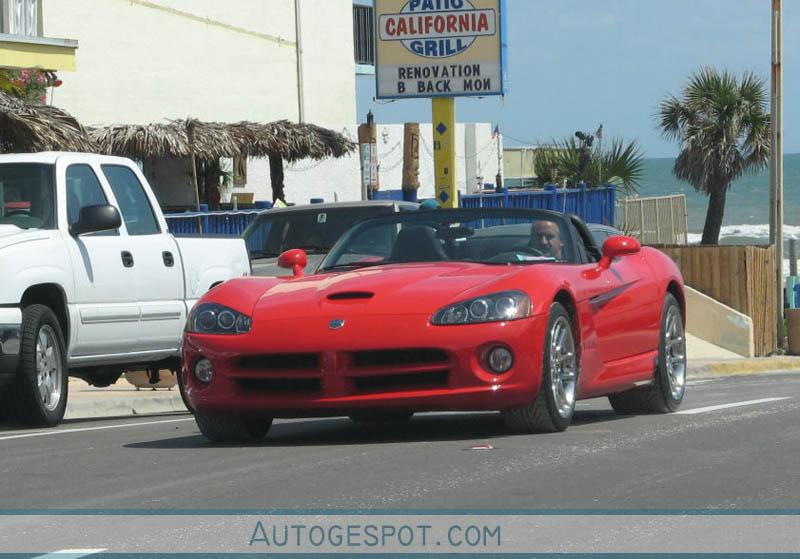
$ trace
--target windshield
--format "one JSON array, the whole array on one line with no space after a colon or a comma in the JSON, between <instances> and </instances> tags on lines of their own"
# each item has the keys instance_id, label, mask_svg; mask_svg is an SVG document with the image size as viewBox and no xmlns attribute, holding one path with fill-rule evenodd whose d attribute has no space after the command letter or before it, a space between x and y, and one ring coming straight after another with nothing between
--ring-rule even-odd
<instances>
[{"instance_id":1,"label":"windshield","mask_svg":"<svg viewBox=\"0 0 800 559\"><path fill-rule=\"evenodd\" d=\"M311 254L326 254L345 231L357 223L381 215L394 212L391 206L376 207L331 208L316 210L287 211L273 214L267 213L260 215L244 234L246 244L252 259L277 257L283 252L290 249L302 249Z\"/></svg>"},{"instance_id":2,"label":"windshield","mask_svg":"<svg viewBox=\"0 0 800 559\"><path fill-rule=\"evenodd\" d=\"M574 250L565 218L553 213L521 210L481 210L436 210L411 214L399 214L393 217L374 220L360 225L349 232L331 252L319 268L323 271L401 263L463 261L490 264L530 264L546 262L572 262Z\"/></svg>"},{"instance_id":3,"label":"windshield","mask_svg":"<svg viewBox=\"0 0 800 559\"><path fill-rule=\"evenodd\" d=\"M53 178L53 166L48 164L14 163L0 164L0 225L12 225L25 229L51 229L55 227L55 202Z\"/></svg>"}]
</instances>

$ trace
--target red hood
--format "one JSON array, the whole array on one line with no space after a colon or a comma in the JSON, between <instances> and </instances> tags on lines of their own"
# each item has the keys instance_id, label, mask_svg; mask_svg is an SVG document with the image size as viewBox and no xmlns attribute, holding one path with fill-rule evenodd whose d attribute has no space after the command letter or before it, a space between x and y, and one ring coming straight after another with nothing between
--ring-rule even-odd
<instances>
[{"instance_id":1,"label":"red hood","mask_svg":"<svg viewBox=\"0 0 800 559\"><path fill-rule=\"evenodd\" d=\"M507 280L521 272L525 268L496 266L467 263L433 263L384 266L343 273L315 275L268 285L255 306L254 317L262 316L274 319L307 317L334 312L341 314L431 314L448 303L497 290L508 289Z\"/></svg>"}]
</instances>

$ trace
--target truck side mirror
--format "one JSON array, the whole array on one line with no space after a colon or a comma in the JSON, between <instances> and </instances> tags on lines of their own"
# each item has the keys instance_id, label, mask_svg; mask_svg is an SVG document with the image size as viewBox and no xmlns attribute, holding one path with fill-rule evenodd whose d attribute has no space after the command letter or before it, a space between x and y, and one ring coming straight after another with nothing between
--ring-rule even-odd
<instances>
[{"instance_id":1,"label":"truck side mirror","mask_svg":"<svg viewBox=\"0 0 800 559\"><path fill-rule=\"evenodd\" d=\"M80 208L79 218L77 222L69 226L69 234L76 237L85 234L119 229L122 224L121 217L118 210L114 206L108 205L94 205Z\"/></svg>"}]
</instances>

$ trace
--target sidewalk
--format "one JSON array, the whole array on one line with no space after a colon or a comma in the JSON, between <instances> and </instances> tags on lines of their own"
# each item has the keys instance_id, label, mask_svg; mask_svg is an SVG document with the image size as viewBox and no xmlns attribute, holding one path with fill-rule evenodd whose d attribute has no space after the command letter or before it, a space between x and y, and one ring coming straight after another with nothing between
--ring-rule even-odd
<instances>
[{"instance_id":1,"label":"sidewalk","mask_svg":"<svg viewBox=\"0 0 800 559\"><path fill-rule=\"evenodd\" d=\"M154 414L160 414L187 411L183 403L177 386L171 389L144 389L138 390L122 377L116 384L106 388L96 388L79 379L70 378L68 402L65 419L77 419L131 416Z\"/></svg>"},{"instance_id":2,"label":"sidewalk","mask_svg":"<svg viewBox=\"0 0 800 559\"><path fill-rule=\"evenodd\" d=\"M143 388L139 391L122 377L116 384L106 388L95 388L78 379L70 379L66 419L77 419L132 416L162 414L187 411L180 396L177 386L171 389L159 389L155 390ZM688 354L697 358L691 358L686 376L689 380L751 375L790 371L800 373L800 357L791 357L743 358L700 340L687 337Z\"/></svg>"}]
</instances>

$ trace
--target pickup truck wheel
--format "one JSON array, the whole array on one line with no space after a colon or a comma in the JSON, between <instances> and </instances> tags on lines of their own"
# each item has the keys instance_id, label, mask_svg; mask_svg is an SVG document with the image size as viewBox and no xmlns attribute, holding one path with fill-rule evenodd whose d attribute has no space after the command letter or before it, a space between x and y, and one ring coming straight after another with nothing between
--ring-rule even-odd
<instances>
[{"instance_id":1,"label":"pickup truck wheel","mask_svg":"<svg viewBox=\"0 0 800 559\"><path fill-rule=\"evenodd\" d=\"M43 305L30 305L23 310L20 364L11 392L15 419L32 426L54 426L59 424L64 417L68 394L68 379L66 353L63 335L57 319L51 310Z\"/></svg>"},{"instance_id":2,"label":"pickup truck wheel","mask_svg":"<svg viewBox=\"0 0 800 559\"><path fill-rule=\"evenodd\" d=\"M248 442L259 442L265 437L270 428L273 421L271 417L230 413L231 414L201 412L195 410L194 415L198 428L205 437L213 442L227 442L231 443Z\"/></svg>"}]
</instances>

